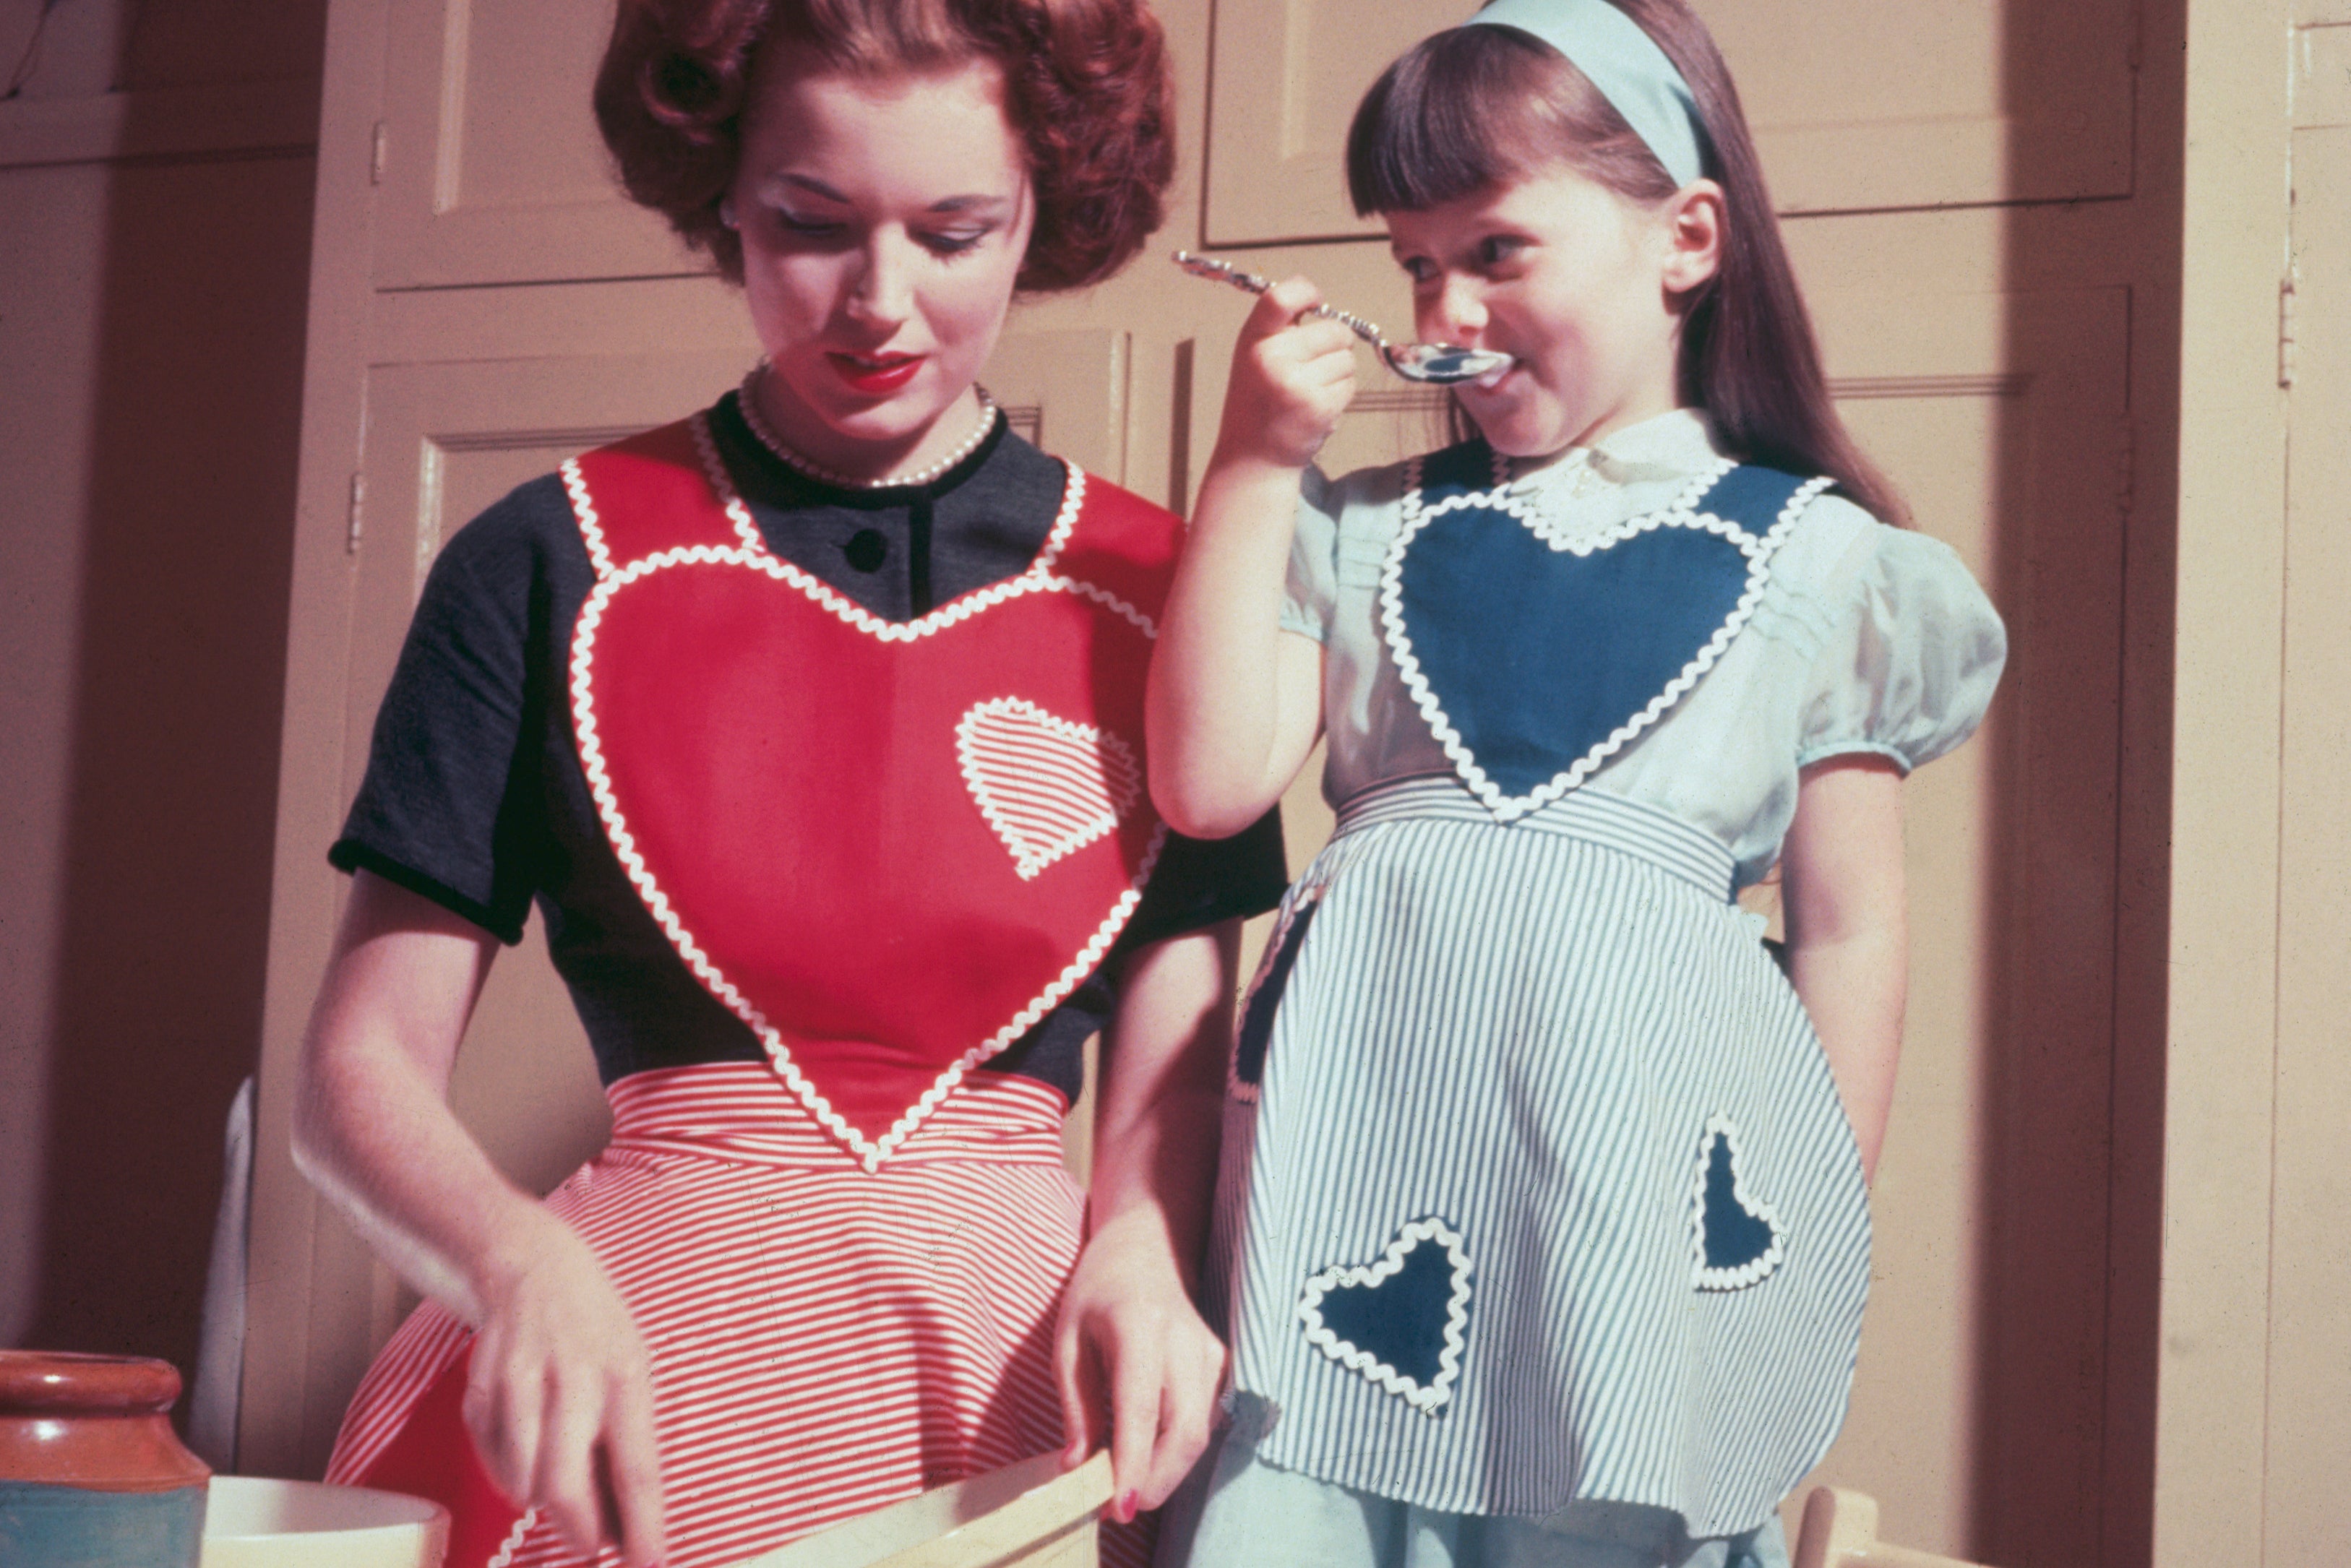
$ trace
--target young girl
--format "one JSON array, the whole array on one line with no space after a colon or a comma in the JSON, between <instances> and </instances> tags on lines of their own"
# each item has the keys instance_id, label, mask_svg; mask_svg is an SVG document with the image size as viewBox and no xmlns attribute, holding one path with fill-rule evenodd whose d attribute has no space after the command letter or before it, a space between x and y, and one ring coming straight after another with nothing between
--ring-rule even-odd
<instances>
[{"instance_id":1,"label":"young girl","mask_svg":"<svg viewBox=\"0 0 2351 1568\"><path fill-rule=\"evenodd\" d=\"M1044 1450L1112 1446L1121 1520L1159 1503L1205 1443L1224 1350L1188 1303L1228 1033L1231 923L1280 896L1279 831L1205 845L1168 835L1140 787L1144 680L1181 521L1029 445L976 383L1016 294L1081 287L1116 270L1155 227L1171 165L1162 37L1140 0L623 0L597 92L598 116L629 187L737 280L766 358L712 406L528 484L453 538L430 574L336 859L355 882L303 1061L297 1157L427 1301L391 1341L357 1392L329 1476L438 1497L454 1515L449 1568L627 1563L720 1568L853 1514ZM502 1177L445 1103L452 1062L486 967L537 903L613 1103L613 1142L544 1204ZM1061 1134L1085 1038L1101 1029L1108 1063L1092 1203L1063 1170ZM1148 1555L1137 1531L1113 1530L1113 1562Z\"/></svg>"},{"instance_id":2,"label":"young girl","mask_svg":"<svg viewBox=\"0 0 2351 1568\"><path fill-rule=\"evenodd\" d=\"M1229 1087L1217 1243L1238 1395L1187 1560L1343 1564L1782 1563L1775 1505L1831 1443L1846 1403L1867 1273L1866 1192L1889 1102L1906 986L1899 780L1972 731L2005 653L2000 621L1948 549L1887 523L1901 508L1839 428L1726 68L1683 0L1504 0L1397 60L1362 103L1347 152L1356 206L1384 214L1426 339L1507 352L1508 369L1457 390L1473 438L1408 463L1327 481L1307 465L1353 391L1349 340L1300 279L1268 293L1241 333L1221 433L1155 657L1150 716L1155 796L1184 831L1229 831L1276 800L1323 730L1334 839L1290 894L1242 1021ZM1791 988L1730 895L1782 865Z\"/></svg>"}]
</instances>

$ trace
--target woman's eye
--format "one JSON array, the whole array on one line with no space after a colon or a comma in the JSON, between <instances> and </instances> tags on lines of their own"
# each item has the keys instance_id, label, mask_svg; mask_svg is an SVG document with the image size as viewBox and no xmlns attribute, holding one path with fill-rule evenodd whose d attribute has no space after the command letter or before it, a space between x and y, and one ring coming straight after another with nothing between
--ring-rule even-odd
<instances>
[{"instance_id":1,"label":"woman's eye","mask_svg":"<svg viewBox=\"0 0 2351 1568\"><path fill-rule=\"evenodd\" d=\"M1399 265L1412 281L1416 284L1428 283L1436 277L1437 270L1433 263L1423 257L1412 257L1400 260Z\"/></svg>"},{"instance_id":2,"label":"woman's eye","mask_svg":"<svg viewBox=\"0 0 2351 1568\"><path fill-rule=\"evenodd\" d=\"M926 247L942 256L954 255L971 250L988 235L989 229L983 228L975 230L935 231L923 235L920 239Z\"/></svg>"},{"instance_id":3,"label":"woman's eye","mask_svg":"<svg viewBox=\"0 0 2351 1568\"><path fill-rule=\"evenodd\" d=\"M828 235L839 232L841 225L830 220L802 216L782 208L771 209L778 226L789 234L813 236Z\"/></svg>"}]
</instances>

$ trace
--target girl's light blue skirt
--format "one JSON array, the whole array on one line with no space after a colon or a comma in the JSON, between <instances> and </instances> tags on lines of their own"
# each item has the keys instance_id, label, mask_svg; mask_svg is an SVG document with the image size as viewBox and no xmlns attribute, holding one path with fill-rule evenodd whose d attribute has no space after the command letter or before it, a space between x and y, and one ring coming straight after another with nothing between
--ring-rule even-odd
<instances>
[{"instance_id":1,"label":"girl's light blue skirt","mask_svg":"<svg viewBox=\"0 0 2351 1568\"><path fill-rule=\"evenodd\" d=\"M1277 1563L1285 1568L1788 1568L1789 1558L1777 1515L1759 1530L1733 1537L1689 1541L1677 1513L1627 1503L1582 1502L1541 1520L1438 1512L1353 1490L1270 1465L1255 1455L1264 1419L1263 1403L1245 1395L1238 1396L1236 1417L1162 1514L1158 1568Z\"/></svg>"}]
</instances>

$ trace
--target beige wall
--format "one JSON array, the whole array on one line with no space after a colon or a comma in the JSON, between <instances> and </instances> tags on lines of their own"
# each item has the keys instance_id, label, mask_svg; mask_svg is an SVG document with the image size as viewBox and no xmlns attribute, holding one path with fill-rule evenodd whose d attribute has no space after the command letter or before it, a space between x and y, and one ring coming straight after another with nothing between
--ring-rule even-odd
<instances>
[{"instance_id":1,"label":"beige wall","mask_svg":"<svg viewBox=\"0 0 2351 1568\"><path fill-rule=\"evenodd\" d=\"M76 0L57 9L25 93L0 106L0 1343L147 1352L192 1365L228 1098L256 1060L268 894L323 5L305 0L262 8L211 0L162 6ZM0 3L0 74L26 54L39 0Z\"/></svg>"}]
</instances>

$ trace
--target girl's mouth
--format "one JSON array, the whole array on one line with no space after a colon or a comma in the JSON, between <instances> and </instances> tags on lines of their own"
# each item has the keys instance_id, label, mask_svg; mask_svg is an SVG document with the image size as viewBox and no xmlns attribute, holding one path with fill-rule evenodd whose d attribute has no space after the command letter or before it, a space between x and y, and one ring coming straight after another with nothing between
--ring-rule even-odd
<instances>
[{"instance_id":1,"label":"girl's mouth","mask_svg":"<svg viewBox=\"0 0 2351 1568\"><path fill-rule=\"evenodd\" d=\"M926 356L916 354L859 354L832 350L826 355L827 361L852 391L867 395L883 395L897 391L907 383L924 364Z\"/></svg>"},{"instance_id":2,"label":"girl's mouth","mask_svg":"<svg viewBox=\"0 0 2351 1568\"><path fill-rule=\"evenodd\" d=\"M1481 391L1491 391L1498 387L1515 371L1520 368L1518 360L1512 359L1483 375L1476 378L1468 384Z\"/></svg>"}]
</instances>

